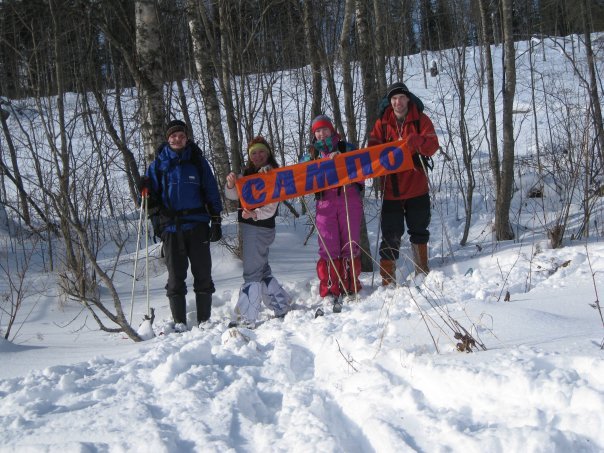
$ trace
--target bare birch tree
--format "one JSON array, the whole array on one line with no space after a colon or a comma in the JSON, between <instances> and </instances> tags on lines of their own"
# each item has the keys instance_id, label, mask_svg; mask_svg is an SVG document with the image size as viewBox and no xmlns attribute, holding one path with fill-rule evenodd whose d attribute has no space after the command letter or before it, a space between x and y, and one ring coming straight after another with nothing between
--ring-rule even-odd
<instances>
[{"instance_id":1,"label":"bare birch tree","mask_svg":"<svg viewBox=\"0 0 604 453\"><path fill-rule=\"evenodd\" d=\"M210 141L211 152L216 173L216 177L220 187L222 186L230 169L221 117L220 106L214 82L214 75L211 52L203 26L199 18L197 9L206 7L193 0L188 0L187 4L188 14L188 22L193 44L193 55L202 97L205 105L206 122Z\"/></svg>"},{"instance_id":2,"label":"bare birch tree","mask_svg":"<svg viewBox=\"0 0 604 453\"><path fill-rule=\"evenodd\" d=\"M149 161L153 159L157 145L163 141L163 133L166 114L163 89L164 79L161 64L161 52L159 26L159 21L156 0L137 0L135 4L136 44L136 49L138 65L138 71L134 74L137 86L140 105L141 133L146 156Z\"/></svg>"},{"instance_id":3,"label":"bare birch tree","mask_svg":"<svg viewBox=\"0 0 604 453\"><path fill-rule=\"evenodd\" d=\"M319 54L319 46L317 40L317 33L313 13L315 9L315 4L316 0L303 0L303 15L307 52L310 63L312 74L312 88L311 117L313 118L322 113L322 85L321 62Z\"/></svg>"},{"instance_id":4,"label":"bare birch tree","mask_svg":"<svg viewBox=\"0 0 604 453\"><path fill-rule=\"evenodd\" d=\"M378 94L376 90L376 73L375 62L368 15L368 6L364 0L356 0L355 10L359 53L358 57L360 62L364 101L365 105L366 125L364 136L362 140L359 140L359 144L365 143L371 129L377 118L377 114Z\"/></svg>"},{"instance_id":5,"label":"bare birch tree","mask_svg":"<svg viewBox=\"0 0 604 453\"><path fill-rule=\"evenodd\" d=\"M491 171L493 176L493 183L495 190L495 199L499 198L499 193L501 182L501 176L499 170L499 158L495 102L494 74L492 56L488 29L489 29L489 16L485 0L478 0L481 20L480 34L485 68L485 74L487 83L488 127L488 141Z\"/></svg>"},{"instance_id":6,"label":"bare birch tree","mask_svg":"<svg viewBox=\"0 0 604 453\"><path fill-rule=\"evenodd\" d=\"M354 89L351 64L350 45L352 38L351 32L355 0L345 0L345 5L342 30L340 36L340 52L342 71L342 78L344 102L344 107L347 129L347 137L349 141L355 144L359 144L359 138L356 123L356 117L354 109Z\"/></svg>"}]
</instances>

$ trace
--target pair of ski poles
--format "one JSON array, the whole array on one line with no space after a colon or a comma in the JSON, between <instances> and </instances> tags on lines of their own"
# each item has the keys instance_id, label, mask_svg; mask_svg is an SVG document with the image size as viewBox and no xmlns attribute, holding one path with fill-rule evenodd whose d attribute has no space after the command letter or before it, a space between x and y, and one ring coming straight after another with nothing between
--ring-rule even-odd
<instances>
[{"instance_id":1,"label":"pair of ski poles","mask_svg":"<svg viewBox=\"0 0 604 453\"><path fill-rule=\"evenodd\" d=\"M131 303L129 324L132 324L133 317L134 295L136 280L139 257L140 244L141 240L141 232L143 220L143 211L145 215L144 221L145 227L145 275L146 296L147 308L147 316L150 317L149 283L149 276L148 267L149 263L148 242L148 196L144 195L141 199L141 203L137 233L136 251L135 256L132 287L131 294Z\"/></svg>"}]
</instances>

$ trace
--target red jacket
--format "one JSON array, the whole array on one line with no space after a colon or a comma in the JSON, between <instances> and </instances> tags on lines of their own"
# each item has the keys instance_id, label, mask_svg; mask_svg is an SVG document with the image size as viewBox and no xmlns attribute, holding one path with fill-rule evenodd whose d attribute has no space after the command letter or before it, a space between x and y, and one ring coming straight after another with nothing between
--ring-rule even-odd
<instances>
[{"instance_id":1,"label":"red jacket","mask_svg":"<svg viewBox=\"0 0 604 453\"><path fill-rule=\"evenodd\" d=\"M413 131L424 137L425 141L418 151L425 156L431 156L439 149L439 142L432 122L427 115L419 112L415 104L410 101L408 112L403 125L401 138L397 130L397 121L392 107L388 106L381 118L376 121L368 141L369 146L395 141L406 136ZM407 199L423 195L429 192L428 179L423 169L415 167L415 169L392 174L382 178L382 189L385 180L384 199L388 200ZM419 119L419 131L415 129Z\"/></svg>"}]
</instances>

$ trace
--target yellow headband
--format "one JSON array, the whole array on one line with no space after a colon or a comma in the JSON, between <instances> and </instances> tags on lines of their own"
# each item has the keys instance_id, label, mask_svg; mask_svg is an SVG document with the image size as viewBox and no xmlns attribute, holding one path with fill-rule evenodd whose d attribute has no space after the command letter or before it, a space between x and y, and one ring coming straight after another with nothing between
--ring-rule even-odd
<instances>
[{"instance_id":1,"label":"yellow headband","mask_svg":"<svg viewBox=\"0 0 604 453\"><path fill-rule=\"evenodd\" d=\"M258 150L262 149L266 151L269 156L271 155L270 149L265 145L262 143L255 143L248 149L248 153L250 156L253 150Z\"/></svg>"}]
</instances>

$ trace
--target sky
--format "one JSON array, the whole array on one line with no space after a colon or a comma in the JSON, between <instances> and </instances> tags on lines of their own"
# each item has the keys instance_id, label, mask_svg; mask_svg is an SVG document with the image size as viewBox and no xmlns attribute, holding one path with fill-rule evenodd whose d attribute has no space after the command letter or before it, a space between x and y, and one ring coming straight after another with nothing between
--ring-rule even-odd
<instances>
[{"instance_id":1,"label":"sky","mask_svg":"<svg viewBox=\"0 0 604 453\"><path fill-rule=\"evenodd\" d=\"M305 243L310 227L306 216L296 219L282 207L269 260L274 274L293 298L292 311L283 319L274 319L265 307L257 329L227 329L242 281L242 265L223 245L211 244L216 291L211 326L204 330L194 327L182 334L164 332L170 317L164 286L168 276L154 243L149 248L149 304L156 312L152 338L136 344L122 334L102 333L82 307L64 302L53 292L53 276L33 274L28 282L31 291L10 341L0 340L0 452L185 452L319 452L604 452L604 323L595 303L604 292L604 249L601 199L592 216L597 223L589 239L566 240L562 248L551 250L540 220L554 216L542 206L559 198L547 190L545 199L526 199L520 186L513 203L518 234L514 241L495 242L492 233L492 216L486 198L477 194L468 245L458 246L463 226L454 197L432 184L434 207L431 226L430 273L420 288L403 286L411 270L405 257L411 252L404 236L396 287L381 288L379 273L362 273L360 298L344 305L343 313L314 318L315 309L322 305L315 270L318 246L316 233ZM114 279L122 300L130 301L135 244L130 244L129 256ZM143 277L135 285L133 325L141 326L148 307ZM379 205L374 198L364 200L373 257L378 231ZM436 112L438 104L422 86L420 74L409 63L410 87ZM471 352L458 352L454 332L464 329L477 341ZM225 237L236 236L235 213L223 219ZM580 220L579 206L571 206L570 229L577 228ZM189 325L195 320L194 295L187 296ZM7 244L8 231L0 230L0 244ZM8 259L11 251L2 249L0 259ZM551 67L562 63L549 55ZM530 95L520 90L519 103Z\"/></svg>"}]
</instances>

